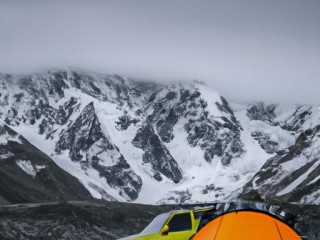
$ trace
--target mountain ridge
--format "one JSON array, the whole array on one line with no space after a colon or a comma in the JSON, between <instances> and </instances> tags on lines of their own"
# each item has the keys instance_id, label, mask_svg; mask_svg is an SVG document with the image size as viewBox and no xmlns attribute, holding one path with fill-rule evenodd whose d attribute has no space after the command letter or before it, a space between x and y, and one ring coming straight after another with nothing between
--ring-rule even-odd
<instances>
[{"instance_id":1,"label":"mountain ridge","mask_svg":"<svg viewBox=\"0 0 320 240\"><path fill-rule=\"evenodd\" d=\"M315 127L320 120L320 113L317 107L302 105L284 106L259 102L248 105L231 104L214 90L198 82L188 83L175 83L166 86L154 83L141 83L116 75L97 74L68 71L50 71L52 72L23 75L0 74L1 104L0 118L9 126L47 154L63 169L79 179L93 197L107 200L130 201L146 203L190 203L210 201L220 201L240 196L241 189L248 184L270 159L295 146L295 142L300 134ZM304 203L315 202L316 194ZM158 188L158 195L152 194L154 188ZM288 186L284 185L279 188L279 193ZM305 173L311 168L305 165ZM314 176L315 185L320 185ZM312 141L317 141L317 134ZM278 184L275 178L273 183Z\"/></svg>"}]
</instances>

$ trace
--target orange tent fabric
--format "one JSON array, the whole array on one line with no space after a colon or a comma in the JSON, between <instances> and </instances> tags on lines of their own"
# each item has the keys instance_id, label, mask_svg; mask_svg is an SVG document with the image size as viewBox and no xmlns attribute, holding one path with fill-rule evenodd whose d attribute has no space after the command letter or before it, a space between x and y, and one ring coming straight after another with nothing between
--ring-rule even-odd
<instances>
[{"instance_id":1,"label":"orange tent fabric","mask_svg":"<svg viewBox=\"0 0 320 240\"><path fill-rule=\"evenodd\" d=\"M193 240L302 240L297 233L287 225L278 219L273 217L268 214L262 212L250 211L234 211L222 215L210 222L205 226L194 236Z\"/></svg>"}]
</instances>

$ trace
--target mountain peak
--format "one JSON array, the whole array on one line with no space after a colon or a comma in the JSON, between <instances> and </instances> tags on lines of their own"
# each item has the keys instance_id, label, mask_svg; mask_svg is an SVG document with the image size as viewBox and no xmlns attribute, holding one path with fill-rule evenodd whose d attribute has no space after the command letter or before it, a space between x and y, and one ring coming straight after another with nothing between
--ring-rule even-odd
<instances>
[{"instance_id":1,"label":"mountain peak","mask_svg":"<svg viewBox=\"0 0 320 240\"><path fill-rule=\"evenodd\" d=\"M196 81L189 83L180 82L167 85L135 81L118 75L109 75L66 70L57 70L28 75L14 75L0 74L0 120L30 141L53 159L61 167L78 179L94 197L108 200L131 201L150 203L162 202L171 203L187 202L222 201L231 196L235 196L246 183L256 184L254 176L259 173L264 164L278 161L278 155L283 157L292 148L300 147L295 142L301 134L315 127L320 120L320 110L310 106L292 106L288 108L281 105L259 103L235 107L226 99L213 89ZM13 139L21 139L4 133L0 138L5 145ZM19 162L20 166L26 169L33 164ZM304 149L317 155L315 148ZM149 194L155 189L159 189L158 194ZM285 183L295 178L285 178ZM266 181L273 178L268 174ZM37 170L31 172L36 176ZM301 178L307 177L302 173Z\"/></svg>"}]
</instances>

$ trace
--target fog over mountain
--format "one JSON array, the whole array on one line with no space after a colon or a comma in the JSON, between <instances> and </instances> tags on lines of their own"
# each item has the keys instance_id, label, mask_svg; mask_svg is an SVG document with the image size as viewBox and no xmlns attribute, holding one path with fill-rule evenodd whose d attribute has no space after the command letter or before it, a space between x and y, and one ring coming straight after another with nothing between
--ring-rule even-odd
<instances>
[{"instance_id":1,"label":"fog over mountain","mask_svg":"<svg viewBox=\"0 0 320 240\"><path fill-rule=\"evenodd\" d=\"M319 106L320 100L317 91L320 87L319 75L320 49L320 13L320 2L315 0L302 1L292 0L270 1L234 0L226 1L212 0L194 1L190 0L158 1L139 0L135 1L96 0L92 1L44 1L34 0L24 1L15 0L11 1L0 1L0 72L36 72L46 69L70 67L101 72L122 74L134 78L154 79L159 81L200 79L211 85L230 100L246 102L256 100L275 102L308 103Z\"/></svg>"}]
</instances>

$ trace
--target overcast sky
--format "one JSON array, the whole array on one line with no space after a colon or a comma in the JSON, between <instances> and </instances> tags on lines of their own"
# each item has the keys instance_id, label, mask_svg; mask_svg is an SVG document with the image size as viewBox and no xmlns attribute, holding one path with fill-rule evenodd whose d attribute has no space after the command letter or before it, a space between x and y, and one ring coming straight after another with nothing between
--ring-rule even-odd
<instances>
[{"instance_id":1,"label":"overcast sky","mask_svg":"<svg viewBox=\"0 0 320 240\"><path fill-rule=\"evenodd\" d=\"M213 0L104 0L53 1L37 0L0 0L0 72L30 72L45 69L67 67L109 73L116 73L136 78L153 79L160 81L171 80L189 80L196 79L205 81L230 100L243 102L255 100L264 100L272 102L292 102L320 104L320 0L314 0L223 0L219 1Z\"/></svg>"}]
</instances>

